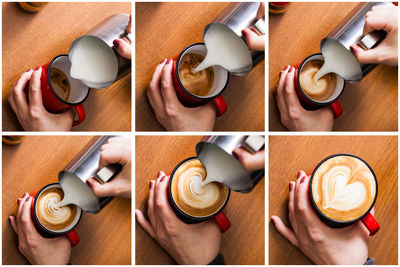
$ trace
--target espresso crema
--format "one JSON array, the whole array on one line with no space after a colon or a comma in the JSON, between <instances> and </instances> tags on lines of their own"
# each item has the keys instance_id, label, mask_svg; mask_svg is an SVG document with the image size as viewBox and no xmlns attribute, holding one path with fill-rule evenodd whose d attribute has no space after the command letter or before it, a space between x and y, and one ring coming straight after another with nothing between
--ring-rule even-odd
<instances>
[{"instance_id":1,"label":"espresso crema","mask_svg":"<svg viewBox=\"0 0 400 267\"><path fill-rule=\"evenodd\" d=\"M376 182L373 174L366 164L357 158L350 156L341 155L341 156L332 157L321 164L316 171L313 177L312 184L312 195L315 203L320 211L329 218L339 221L351 221L360 217L366 213L373 203L376 195Z\"/></svg>"},{"instance_id":2,"label":"espresso crema","mask_svg":"<svg viewBox=\"0 0 400 267\"><path fill-rule=\"evenodd\" d=\"M303 65L300 74L300 84L303 91L307 96L316 101L324 101L328 99L332 96L335 91L337 79L335 73L329 73L325 75L318 80L314 79L316 74L323 65L323 61L319 60L310 60Z\"/></svg>"},{"instance_id":3,"label":"espresso crema","mask_svg":"<svg viewBox=\"0 0 400 267\"><path fill-rule=\"evenodd\" d=\"M218 211L223 205L227 197L228 189L222 184L214 182L206 184L203 183L206 177L206 171L204 167L198 159L194 159L185 162L176 170L172 178L171 189L173 200L180 209L187 214L196 217L203 217L211 215Z\"/></svg>"},{"instance_id":4,"label":"espresso crema","mask_svg":"<svg viewBox=\"0 0 400 267\"><path fill-rule=\"evenodd\" d=\"M57 207L56 204L60 202L63 198L64 194L61 188L49 188L41 193L37 200L35 209L37 217L41 224L47 229L57 231L65 229L72 223L77 215L77 207L74 205L69 205L61 207Z\"/></svg>"},{"instance_id":5,"label":"espresso crema","mask_svg":"<svg viewBox=\"0 0 400 267\"><path fill-rule=\"evenodd\" d=\"M182 84L185 88L193 94L197 96L204 96L208 95L211 89L214 82L214 72L212 67L209 67L203 70L194 73L195 66L196 67L204 60L204 56L196 54L190 53L186 53L181 59L179 65L179 77Z\"/></svg>"}]
</instances>

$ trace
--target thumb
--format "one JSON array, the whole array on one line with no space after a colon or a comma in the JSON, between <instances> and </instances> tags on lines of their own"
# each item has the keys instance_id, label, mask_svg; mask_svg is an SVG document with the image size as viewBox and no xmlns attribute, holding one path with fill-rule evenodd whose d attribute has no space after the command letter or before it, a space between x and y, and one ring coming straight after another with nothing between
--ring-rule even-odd
<instances>
[{"instance_id":1,"label":"thumb","mask_svg":"<svg viewBox=\"0 0 400 267\"><path fill-rule=\"evenodd\" d=\"M131 59L131 44L127 41L123 39L115 39L113 42L113 44L115 48L122 57L129 59Z\"/></svg>"},{"instance_id":2,"label":"thumb","mask_svg":"<svg viewBox=\"0 0 400 267\"><path fill-rule=\"evenodd\" d=\"M265 151L263 150L257 152L257 153L253 154L242 148L236 148L236 149L232 151L232 154L239 160L241 164L246 170L251 171L259 170L264 168L265 160Z\"/></svg>"},{"instance_id":3,"label":"thumb","mask_svg":"<svg viewBox=\"0 0 400 267\"><path fill-rule=\"evenodd\" d=\"M265 49L265 35L259 35L250 29L243 29L242 32L243 37L245 40L247 44L250 49L260 51L264 51Z\"/></svg>"},{"instance_id":4,"label":"thumb","mask_svg":"<svg viewBox=\"0 0 400 267\"><path fill-rule=\"evenodd\" d=\"M103 183L104 184L99 183L96 179L92 178L91 178L86 181L89 186L95 195L95 196L99 197L116 196L117 191L116 188L115 184L111 182Z\"/></svg>"},{"instance_id":5,"label":"thumb","mask_svg":"<svg viewBox=\"0 0 400 267\"><path fill-rule=\"evenodd\" d=\"M350 48L353 53L358 61L363 64L368 64L372 63L377 64L381 63L381 50L382 50L379 46L375 48L367 50L365 50L358 45L352 45Z\"/></svg>"}]
</instances>

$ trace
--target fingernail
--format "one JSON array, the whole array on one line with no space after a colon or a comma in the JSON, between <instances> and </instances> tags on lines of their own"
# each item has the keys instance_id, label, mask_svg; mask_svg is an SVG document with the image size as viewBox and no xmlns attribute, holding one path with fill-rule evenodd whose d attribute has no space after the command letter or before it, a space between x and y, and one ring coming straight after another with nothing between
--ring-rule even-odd
<instances>
[{"instance_id":1,"label":"fingernail","mask_svg":"<svg viewBox=\"0 0 400 267\"><path fill-rule=\"evenodd\" d=\"M292 189L292 183L289 183L289 191L293 190Z\"/></svg>"},{"instance_id":2,"label":"fingernail","mask_svg":"<svg viewBox=\"0 0 400 267\"><path fill-rule=\"evenodd\" d=\"M25 71L28 72L29 72L33 69L29 68L29 69Z\"/></svg>"},{"instance_id":3,"label":"fingernail","mask_svg":"<svg viewBox=\"0 0 400 267\"><path fill-rule=\"evenodd\" d=\"M244 37L247 37L247 32L244 30L241 31L241 32Z\"/></svg>"},{"instance_id":4,"label":"fingernail","mask_svg":"<svg viewBox=\"0 0 400 267\"><path fill-rule=\"evenodd\" d=\"M150 181L149 185L149 189L152 189L152 181Z\"/></svg>"},{"instance_id":5,"label":"fingernail","mask_svg":"<svg viewBox=\"0 0 400 267\"><path fill-rule=\"evenodd\" d=\"M29 201L33 198L30 196L28 198L27 196L27 201Z\"/></svg>"},{"instance_id":6,"label":"fingernail","mask_svg":"<svg viewBox=\"0 0 400 267\"><path fill-rule=\"evenodd\" d=\"M303 183L306 177L307 176L303 176L303 177L300 182L301 183Z\"/></svg>"},{"instance_id":7,"label":"fingernail","mask_svg":"<svg viewBox=\"0 0 400 267\"><path fill-rule=\"evenodd\" d=\"M90 187L90 179L87 179L86 182Z\"/></svg>"},{"instance_id":8,"label":"fingernail","mask_svg":"<svg viewBox=\"0 0 400 267\"><path fill-rule=\"evenodd\" d=\"M39 66L34 69L37 70L38 70L42 67L40 66Z\"/></svg>"},{"instance_id":9,"label":"fingernail","mask_svg":"<svg viewBox=\"0 0 400 267\"><path fill-rule=\"evenodd\" d=\"M237 159L238 159L238 155L237 152L233 151L232 150L232 155Z\"/></svg>"},{"instance_id":10,"label":"fingernail","mask_svg":"<svg viewBox=\"0 0 400 267\"><path fill-rule=\"evenodd\" d=\"M168 62L167 60L166 64L170 64L172 60L173 59L168 59Z\"/></svg>"},{"instance_id":11,"label":"fingernail","mask_svg":"<svg viewBox=\"0 0 400 267\"><path fill-rule=\"evenodd\" d=\"M275 222L273 217L271 217L271 221L275 226Z\"/></svg>"},{"instance_id":12,"label":"fingernail","mask_svg":"<svg viewBox=\"0 0 400 267\"><path fill-rule=\"evenodd\" d=\"M166 176L163 176L160 181L161 182L163 182Z\"/></svg>"},{"instance_id":13,"label":"fingernail","mask_svg":"<svg viewBox=\"0 0 400 267\"><path fill-rule=\"evenodd\" d=\"M20 199L17 200L18 206L20 202Z\"/></svg>"},{"instance_id":14,"label":"fingernail","mask_svg":"<svg viewBox=\"0 0 400 267\"><path fill-rule=\"evenodd\" d=\"M160 64L162 64L166 62L166 59L165 58L161 60Z\"/></svg>"},{"instance_id":15,"label":"fingernail","mask_svg":"<svg viewBox=\"0 0 400 267\"><path fill-rule=\"evenodd\" d=\"M160 170L157 175L157 179L158 177L159 179L162 174L162 172Z\"/></svg>"},{"instance_id":16,"label":"fingernail","mask_svg":"<svg viewBox=\"0 0 400 267\"><path fill-rule=\"evenodd\" d=\"M22 197L25 197L29 194L25 192Z\"/></svg>"},{"instance_id":17,"label":"fingernail","mask_svg":"<svg viewBox=\"0 0 400 267\"><path fill-rule=\"evenodd\" d=\"M302 173L300 170L298 173L297 179L299 179L301 177Z\"/></svg>"},{"instance_id":18,"label":"fingernail","mask_svg":"<svg viewBox=\"0 0 400 267\"><path fill-rule=\"evenodd\" d=\"M284 68L285 72L290 66L288 65Z\"/></svg>"},{"instance_id":19,"label":"fingernail","mask_svg":"<svg viewBox=\"0 0 400 267\"><path fill-rule=\"evenodd\" d=\"M291 67L289 71L289 72L293 72L294 71L294 67Z\"/></svg>"},{"instance_id":20,"label":"fingernail","mask_svg":"<svg viewBox=\"0 0 400 267\"><path fill-rule=\"evenodd\" d=\"M114 40L113 43L114 46L117 50L119 46L119 44L118 40Z\"/></svg>"}]
</instances>

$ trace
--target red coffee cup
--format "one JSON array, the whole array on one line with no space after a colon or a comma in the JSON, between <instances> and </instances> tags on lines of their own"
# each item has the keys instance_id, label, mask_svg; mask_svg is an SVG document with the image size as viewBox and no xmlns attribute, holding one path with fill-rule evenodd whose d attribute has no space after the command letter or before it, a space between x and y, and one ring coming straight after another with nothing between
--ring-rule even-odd
<instances>
[{"instance_id":1,"label":"red coffee cup","mask_svg":"<svg viewBox=\"0 0 400 267\"><path fill-rule=\"evenodd\" d=\"M318 101L311 98L304 92L301 86L300 81L300 73L304 64L311 60L320 60L325 61L321 53L317 53L311 55L306 58L301 62L294 65L295 71L295 76L294 76L296 92L299 98L300 102L305 109L312 110L316 110L324 107L330 105L334 113L334 117L336 118L340 117L343 112L343 109L338 99L344 91L345 85L345 80L341 77L339 75L335 74L337 78L336 86L333 94L327 99L322 101Z\"/></svg>"},{"instance_id":2,"label":"red coffee cup","mask_svg":"<svg viewBox=\"0 0 400 267\"><path fill-rule=\"evenodd\" d=\"M69 76L71 64L67 55L59 55L54 58L48 63L42 65L41 82L41 87L43 104L47 111L53 113L60 113L72 108L74 109L79 119L73 121L73 127L83 122L86 116L84 108L82 104L87 98L89 94L89 88L80 81L72 78ZM70 84L70 96L68 100L63 99L55 90L50 77L50 70L54 67L64 72ZM27 85L25 89L26 94L29 95L29 85Z\"/></svg>"},{"instance_id":3,"label":"red coffee cup","mask_svg":"<svg viewBox=\"0 0 400 267\"><path fill-rule=\"evenodd\" d=\"M322 221L331 227L336 228L340 228L348 226L359 221L361 221L369 231L371 236L375 234L379 231L380 227L379 223L377 221L371 213L371 209L372 209L375 203L377 198L378 186L376 176L372 168L361 158L351 154L346 154L334 154L324 159L314 168L310 178L309 191L309 196L313 207L316 212ZM346 156L353 157L361 161L368 167L372 174L374 178L376 191L374 199L367 211L363 214L357 218L351 221L340 221L332 219L327 216L320 210L315 202L312 191L312 183L315 174L318 168L326 161L334 157L338 157L339 156Z\"/></svg>"},{"instance_id":4,"label":"red coffee cup","mask_svg":"<svg viewBox=\"0 0 400 267\"><path fill-rule=\"evenodd\" d=\"M76 230L74 229L80 221L82 214L82 210L77 206L77 214L73 222L69 226L64 229L56 231L47 228L41 224L36 214L36 206L37 200L41 193L46 190L52 188L61 188L61 185L58 183L51 183L36 191L29 195L34 198L33 205L31 205L31 217L34 224L39 233L43 236L49 238L65 235L67 236L71 243L71 246L76 246L80 241L79 237Z\"/></svg>"},{"instance_id":5,"label":"red coffee cup","mask_svg":"<svg viewBox=\"0 0 400 267\"><path fill-rule=\"evenodd\" d=\"M170 176L168 187L168 198L170 205L177 216L184 222L188 224L200 223L213 218L219 226L222 233L223 233L229 229L231 225L230 221L224 213L223 210L228 202L230 195L230 189L229 189L225 200L223 204L216 212L207 216L198 217L188 214L181 209L179 207L175 202L173 198L171 188L175 173L181 165L190 160L198 159L198 157L191 157L184 160L178 164L172 172Z\"/></svg>"},{"instance_id":6,"label":"red coffee cup","mask_svg":"<svg viewBox=\"0 0 400 267\"><path fill-rule=\"evenodd\" d=\"M228 83L229 79L229 72L221 67L219 66L213 66L214 74L214 82L210 91L206 96L198 96L192 93L184 87L180 79L179 74L179 65L182 58L186 53L192 53L201 55L206 57L207 51L206 47L204 43L196 43L190 45L183 50L180 54L173 59L173 66L172 73L173 81L176 92L179 99L185 106L192 107L203 105L212 100L215 104L217 109L217 117L221 116L227 109L227 105L224 99L221 95L225 89Z\"/></svg>"}]
</instances>

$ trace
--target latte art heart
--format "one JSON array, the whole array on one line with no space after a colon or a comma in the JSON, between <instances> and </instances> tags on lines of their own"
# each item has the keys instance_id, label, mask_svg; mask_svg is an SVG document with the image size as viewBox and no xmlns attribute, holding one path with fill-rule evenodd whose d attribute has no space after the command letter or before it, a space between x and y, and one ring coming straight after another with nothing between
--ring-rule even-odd
<instances>
[{"instance_id":1,"label":"latte art heart","mask_svg":"<svg viewBox=\"0 0 400 267\"><path fill-rule=\"evenodd\" d=\"M63 192L60 188L50 188L50 189L43 191L37 200L36 205L36 214L41 224L45 227L51 230L61 230L66 228L72 223L76 216L77 210L76 206L70 205L59 207L55 204L60 203L64 195Z\"/></svg>"},{"instance_id":2,"label":"latte art heart","mask_svg":"<svg viewBox=\"0 0 400 267\"><path fill-rule=\"evenodd\" d=\"M175 202L181 210L190 215L198 217L207 216L216 212L224 203L227 193L227 189L221 184L215 183L203 184L206 177L206 170L198 159L193 159L181 165L175 172L172 178L171 189L172 195Z\"/></svg>"},{"instance_id":3,"label":"latte art heart","mask_svg":"<svg viewBox=\"0 0 400 267\"><path fill-rule=\"evenodd\" d=\"M366 164L362 161L354 157L348 156L337 156L329 159L319 166L313 177L312 186L312 190L313 198L318 208L323 214L332 219L340 221L351 221L360 217L370 208L375 198L376 192L376 188L375 179L372 173Z\"/></svg>"}]
</instances>

